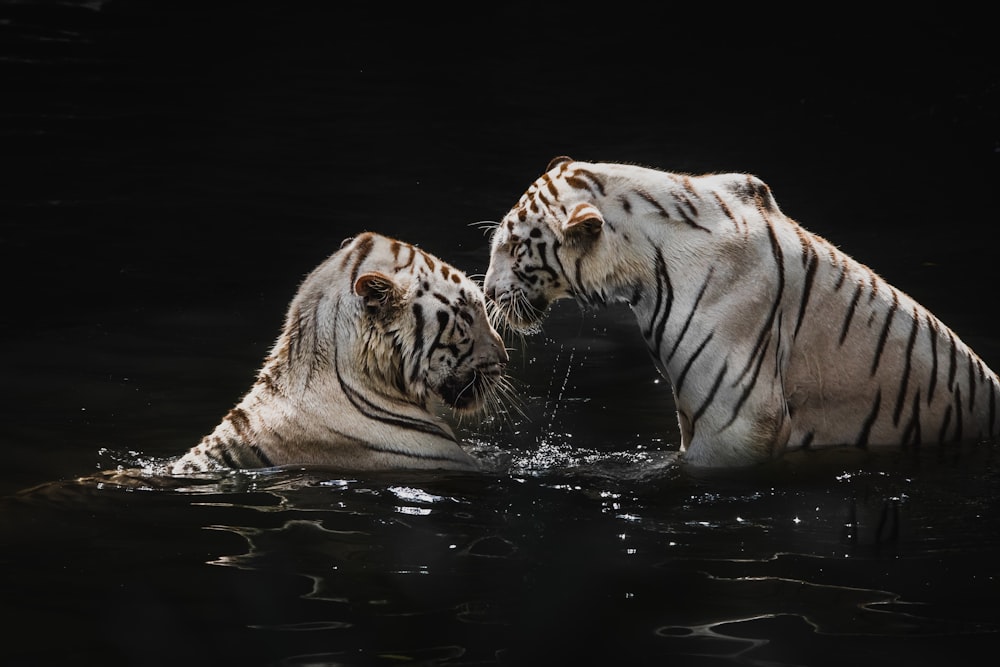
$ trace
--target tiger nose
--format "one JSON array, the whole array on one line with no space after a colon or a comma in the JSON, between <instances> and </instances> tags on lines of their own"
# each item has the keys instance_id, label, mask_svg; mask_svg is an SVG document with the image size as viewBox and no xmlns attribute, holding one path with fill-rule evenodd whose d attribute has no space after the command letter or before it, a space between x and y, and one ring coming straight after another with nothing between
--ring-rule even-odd
<instances>
[{"instance_id":1,"label":"tiger nose","mask_svg":"<svg viewBox=\"0 0 1000 667\"><path fill-rule=\"evenodd\" d=\"M492 301L496 301L496 285L490 274L488 273L484 282L483 288L484 294L487 300Z\"/></svg>"},{"instance_id":2,"label":"tiger nose","mask_svg":"<svg viewBox=\"0 0 1000 667\"><path fill-rule=\"evenodd\" d=\"M496 333L494 332L492 346L497 352L498 360L497 358L498 363L505 364L509 363L509 357L503 339Z\"/></svg>"},{"instance_id":3,"label":"tiger nose","mask_svg":"<svg viewBox=\"0 0 1000 667\"><path fill-rule=\"evenodd\" d=\"M495 301L497 294L497 282L492 264L487 271L483 283L483 289L486 299L490 301Z\"/></svg>"}]
</instances>

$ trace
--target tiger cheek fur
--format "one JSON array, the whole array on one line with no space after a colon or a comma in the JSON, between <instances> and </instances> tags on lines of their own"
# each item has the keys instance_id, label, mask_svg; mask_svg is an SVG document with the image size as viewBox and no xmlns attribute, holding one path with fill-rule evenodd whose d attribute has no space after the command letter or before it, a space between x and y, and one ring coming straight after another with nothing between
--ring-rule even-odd
<instances>
[{"instance_id":1,"label":"tiger cheek fur","mask_svg":"<svg viewBox=\"0 0 1000 667\"><path fill-rule=\"evenodd\" d=\"M872 271L782 213L765 182L749 174L678 174L626 164L577 162L561 156L532 184L494 231L485 287L497 320L520 332L536 332L549 302L569 295L584 307L622 301L630 306L658 368L670 380L676 405L684 461L696 465L740 465L767 460L789 449L839 445L872 446L973 441L997 437L1000 382L995 374L957 335L919 303Z\"/></svg>"},{"instance_id":2,"label":"tiger cheek fur","mask_svg":"<svg viewBox=\"0 0 1000 667\"><path fill-rule=\"evenodd\" d=\"M490 325L483 298L478 290L461 287L447 298L451 307L437 311L432 330L433 338L427 360L427 385L448 405L459 412L474 412L481 407L483 399L483 381L502 374L508 361L505 345L497 332ZM440 300L443 295L439 293L433 297Z\"/></svg>"}]
</instances>

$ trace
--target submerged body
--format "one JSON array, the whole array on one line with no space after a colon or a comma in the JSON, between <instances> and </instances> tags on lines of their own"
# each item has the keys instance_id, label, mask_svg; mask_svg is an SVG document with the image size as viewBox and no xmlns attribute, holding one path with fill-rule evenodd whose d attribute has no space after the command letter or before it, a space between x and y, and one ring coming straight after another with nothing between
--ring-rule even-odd
<instances>
[{"instance_id":1,"label":"submerged body","mask_svg":"<svg viewBox=\"0 0 1000 667\"><path fill-rule=\"evenodd\" d=\"M625 164L587 163L558 157L495 228L485 288L499 318L516 331L535 332L552 300L573 297L586 306L626 301L633 311L656 364L673 388L685 462L695 465L742 465L778 457L784 450L817 446L940 443L988 439L997 435L1000 383L995 373L936 316L871 270L783 214L765 183L748 174L683 175Z\"/></svg>"},{"instance_id":2,"label":"submerged body","mask_svg":"<svg viewBox=\"0 0 1000 667\"><path fill-rule=\"evenodd\" d=\"M307 276L290 304L282 331L249 392L205 438L173 464L174 475L220 468L251 468L305 464L357 470L397 468L475 469L478 463L463 450L449 425L431 410L435 396L461 413L489 408L507 389L502 372L508 359L502 340L489 323L480 287L455 268L409 244L369 232L345 241L340 249Z\"/></svg>"}]
</instances>

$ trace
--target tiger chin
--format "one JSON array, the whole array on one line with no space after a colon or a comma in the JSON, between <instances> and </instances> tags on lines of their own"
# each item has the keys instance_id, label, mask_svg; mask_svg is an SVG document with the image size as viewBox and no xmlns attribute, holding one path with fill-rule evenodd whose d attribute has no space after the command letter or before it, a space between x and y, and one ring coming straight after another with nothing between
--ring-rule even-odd
<instances>
[{"instance_id":1,"label":"tiger chin","mask_svg":"<svg viewBox=\"0 0 1000 667\"><path fill-rule=\"evenodd\" d=\"M489 321L481 288L462 272L413 245L369 232L345 240L340 248L305 278L288 308L282 331L249 391L212 431L171 466L174 475L224 469L247 469L306 464L348 470L419 469L476 470L480 464L462 448L451 427L434 409L443 402L460 415L488 412L511 393L504 372L508 359L504 343Z\"/></svg>"},{"instance_id":2,"label":"tiger chin","mask_svg":"<svg viewBox=\"0 0 1000 667\"><path fill-rule=\"evenodd\" d=\"M537 331L552 301L570 297L586 308L622 301L631 308L658 369L671 382L681 436L681 461L694 466L741 466L774 459L787 450L827 446L915 445L989 440L998 435L998 376L949 328L914 299L781 212L768 186L755 176L741 173L689 175L624 164L582 162L559 156L495 227L484 285L494 324L523 334Z\"/></svg>"}]
</instances>

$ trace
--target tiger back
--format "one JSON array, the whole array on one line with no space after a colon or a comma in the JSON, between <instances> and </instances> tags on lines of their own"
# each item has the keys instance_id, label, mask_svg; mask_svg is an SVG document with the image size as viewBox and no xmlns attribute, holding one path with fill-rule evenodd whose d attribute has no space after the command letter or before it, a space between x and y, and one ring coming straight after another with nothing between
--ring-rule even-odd
<instances>
[{"instance_id":1,"label":"tiger back","mask_svg":"<svg viewBox=\"0 0 1000 667\"><path fill-rule=\"evenodd\" d=\"M438 400L461 414L494 410L509 390L503 372L508 359L503 342L488 320L481 288L462 272L413 245L371 232L350 239L306 277L290 304L281 333L247 394L202 441L173 463L174 475L217 469L312 465L351 470L402 468L476 469L479 463L462 448L451 427L432 409Z\"/></svg>"},{"instance_id":2,"label":"tiger back","mask_svg":"<svg viewBox=\"0 0 1000 667\"><path fill-rule=\"evenodd\" d=\"M497 323L525 333L537 331L552 301L568 297L587 307L622 301L630 306L659 370L672 383L684 460L692 465L727 466L766 461L789 449L838 445L912 445L982 440L997 436L998 377L958 336L928 310L873 271L783 214L765 183L748 173L685 175L625 164L580 162L557 157L500 222L493 233L485 289Z\"/></svg>"}]
</instances>

